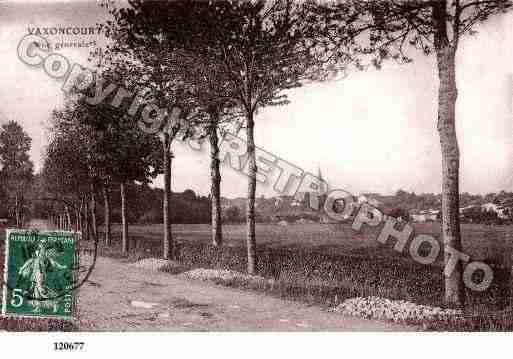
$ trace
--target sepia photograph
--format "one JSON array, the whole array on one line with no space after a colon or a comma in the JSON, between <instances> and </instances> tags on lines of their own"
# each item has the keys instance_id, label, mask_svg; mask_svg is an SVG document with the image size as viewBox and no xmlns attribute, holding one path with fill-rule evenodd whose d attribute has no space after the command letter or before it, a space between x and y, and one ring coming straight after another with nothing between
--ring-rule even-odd
<instances>
[{"instance_id":1,"label":"sepia photograph","mask_svg":"<svg viewBox=\"0 0 513 359\"><path fill-rule=\"evenodd\" d=\"M418 350L433 334L446 333L440 343L485 332L509 340L513 319L513 0L9 0L0 2L0 279L0 345L8 347L17 340L13 333L49 333L33 346L49 353L102 352L108 343L126 343L125 350L149 340L157 346L183 340L204 354L182 351L189 356L219 355L241 337L239 355L254 346L255 354L268 342L300 348L318 338L336 345L354 340L358 348L380 349L366 343L398 332Z\"/></svg>"}]
</instances>

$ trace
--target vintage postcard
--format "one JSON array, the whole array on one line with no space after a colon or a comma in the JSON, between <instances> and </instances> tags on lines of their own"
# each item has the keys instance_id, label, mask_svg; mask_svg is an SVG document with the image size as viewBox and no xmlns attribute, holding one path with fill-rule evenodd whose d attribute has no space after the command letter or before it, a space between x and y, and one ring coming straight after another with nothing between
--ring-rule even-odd
<instances>
[{"instance_id":1,"label":"vintage postcard","mask_svg":"<svg viewBox=\"0 0 513 359\"><path fill-rule=\"evenodd\" d=\"M0 228L0 269L3 275L1 331L114 332L354 332L440 332L509 331L513 330L513 1L429 0L304 0L48 1L0 1ZM87 347L87 340L56 342L54 351L80 351Z\"/></svg>"}]
</instances>

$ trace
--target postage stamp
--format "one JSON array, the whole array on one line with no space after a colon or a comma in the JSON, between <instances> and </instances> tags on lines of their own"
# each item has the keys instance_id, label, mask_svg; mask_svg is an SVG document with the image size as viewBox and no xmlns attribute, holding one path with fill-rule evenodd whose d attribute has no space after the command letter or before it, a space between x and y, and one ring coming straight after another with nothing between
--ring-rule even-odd
<instances>
[{"instance_id":1,"label":"postage stamp","mask_svg":"<svg viewBox=\"0 0 513 359\"><path fill-rule=\"evenodd\" d=\"M75 270L77 263L76 240L76 233L61 231L57 232L49 231L42 232L22 230L7 230L5 250L5 260L2 311L2 315L14 316L47 317L72 319L74 311L74 296Z\"/></svg>"}]
</instances>

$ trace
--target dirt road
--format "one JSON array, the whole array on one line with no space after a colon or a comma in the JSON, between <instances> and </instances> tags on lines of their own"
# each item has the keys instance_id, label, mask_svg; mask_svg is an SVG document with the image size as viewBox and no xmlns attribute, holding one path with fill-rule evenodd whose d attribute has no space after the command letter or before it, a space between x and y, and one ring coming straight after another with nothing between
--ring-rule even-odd
<instances>
[{"instance_id":1,"label":"dirt road","mask_svg":"<svg viewBox=\"0 0 513 359\"><path fill-rule=\"evenodd\" d=\"M199 281L191 281L180 276L146 270L109 258L99 258L90 279L79 291L79 313L81 330L112 330L116 331L151 330L178 331L228 330L241 331L255 330L266 331L303 331L326 330L367 331L411 330L415 329L378 321L348 317L296 302L288 301Z\"/></svg>"}]
</instances>

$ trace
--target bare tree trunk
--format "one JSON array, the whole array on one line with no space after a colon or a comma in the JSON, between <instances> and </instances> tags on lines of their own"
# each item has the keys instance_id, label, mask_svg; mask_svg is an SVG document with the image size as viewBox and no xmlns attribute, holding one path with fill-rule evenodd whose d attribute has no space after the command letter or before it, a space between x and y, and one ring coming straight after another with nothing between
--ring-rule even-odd
<instances>
[{"instance_id":1,"label":"bare tree trunk","mask_svg":"<svg viewBox=\"0 0 513 359\"><path fill-rule=\"evenodd\" d=\"M170 213L171 182L171 166L172 154L170 148L170 139L169 134L165 133L165 137L163 142L164 158L164 187L163 210L164 232L163 255L164 259L173 259L173 243Z\"/></svg>"},{"instance_id":2,"label":"bare tree trunk","mask_svg":"<svg viewBox=\"0 0 513 359\"><path fill-rule=\"evenodd\" d=\"M74 206L75 224L75 230L76 232L80 232L81 231L80 222L80 212L79 208L76 207L76 205Z\"/></svg>"},{"instance_id":3,"label":"bare tree trunk","mask_svg":"<svg viewBox=\"0 0 513 359\"><path fill-rule=\"evenodd\" d=\"M89 210L89 206L87 196L85 196L84 199L84 222L85 236L86 240L89 240L90 238L90 227Z\"/></svg>"},{"instance_id":4,"label":"bare tree trunk","mask_svg":"<svg viewBox=\"0 0 513 359\"><path fill-rule=\"evenodd\" d=\"M21 196L18 203L18 219L20 227L23 227L24 225L24 198L25 197Z\"/></svg>"},{"instance_id":5,"label":"bare tree trunk","mask_svg":"<svg viewBox=\"0 0 513 359\"><path fill-rule=\"evenodd\" d=\"M105 245L109 246L111 245L110 236L111 232L110 213L110 201L109 190L107 185L104 185L102 189L103 196L104 202L104 209L105 209L104 213L105 219L104 217L105 239Z\"/></svg>"},{"instance_id":6,"label":"bare tree trunk","mask_svg":"<svg viewBox=\"0 0 513 359\"><path fill-rule=\"evenodd\" d=\"M79 215L78 220L79 230L82 232L84 230L83 221L83 197L81 197L80 200Z\"/></svg>"},{"instance_id":7,"label":"bare tree trunk","mask_svg":"<svg viewBox=\"0 0 513 359\"><path fill-rule=\"evenodd\" d=\"M218 122L217 114L211 114L210 142L211 158L211 211L212 241L214 246L218 247L222 245L222 219L220 193L220 188L221 178L219 164L220 166L218 141L217 128L217 120Z\"/></svg>"},{"instance_id":8,"label":"bare tree trunk","mask_svg":"<svg viewBox=\"0 0 513 359\"><path fill-rule=\"evenodd\" d=\"M92 231L93 239L96 241L98 238L97 216L96 209L96 194L94 188L94 187L91 183L91 215Z\"/></svg>"},{"instance_id":9,"label":"bare tree trunk","mask_svg":"<svg viewBox=\"0 0 513 359\"><path fill-rule=\"evenodd\" d=\"M126 192L125 183L121 181L120 187L121 201L122 223L122 253L124 254L128 254L129 250L128 229L128 224L126 214Z\"/></svg>"},{"instance_id":10,"label":"bare tree trunk","mask_svg":"<svg viewBox=\"0 0 513 359\"><path fill-rule=\"evenodd\" d=\"M15 215L16 227L18 228L20 227L19 214L19 202L18 195L16 192L15 199Z\"/></svg>"},{"instance_id":11,"label":"bare tree trunk","mask_svg":"<svg viewBox=\"0 0 513 359\"><path fill-rule=\"evenodd\" d=\"M438 1L433 7L433 20L436 26L435 43L439 82L438 105L438 120L437 127L440 139L442 158L442 234L445 251L445 263L446 267L451 257L446 248L451 248L461 252L462 248L460 231L459 208L459 150L456 132L455 119L455 110L457 95L455 68L455 55L458 41L453 39L453 45L448 41L447 20L447 1ZM445 301L447 305L455 307L463 307L465 299L465 295L462 275L463 271L462 261L458 260L455 268L450 274L445 276Z\"/></svg>"},{"instance_id":12,"label":"bare tree trunk","mask_svg":"<svg viewBox=\"0 0 513 359\"><path fill-rule=\"evenodd\" d=\"M67 223L66 228L67 230L71 230L72 228L71 216L70 213L69 208L66 204L65 207L65 212Z\"/></svg>"},{"instance_id":13,"label":"bare tree trunk","mask_svg":"<svg viewBox=\"0 0 513 359\"><path fill-rule=\"evenodd\" d=\"M255 203L256 181L256 174L257 170L255 154L254 131L254 123L253 114L251 111L247 111L247 150L249 170L248 185L247 212L246 210L247 230L247 270L249 274L256 274L257 259L256 248L255 225Z\"/></svg>"}]
</instances>

